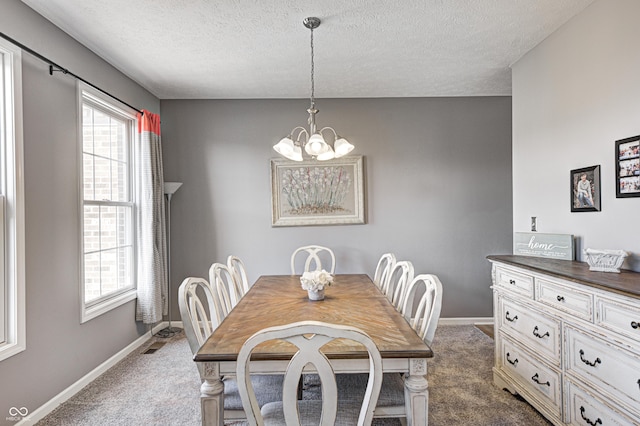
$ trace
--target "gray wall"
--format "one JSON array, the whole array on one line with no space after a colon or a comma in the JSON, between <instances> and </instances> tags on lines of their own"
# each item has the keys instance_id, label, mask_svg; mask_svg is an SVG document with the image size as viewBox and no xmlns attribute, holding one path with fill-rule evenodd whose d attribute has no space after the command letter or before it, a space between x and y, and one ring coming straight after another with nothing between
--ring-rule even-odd
<instances>
[{"instance_id":1,"label":"gray wall","mask_svg":"<svg viewBox=\"0 0 640 426\"><path fill-rule=\"evenodd\" d=\"M484 258L490 253L510 253L512 236L511 145L511 97L470 98L319 99L317 121L320 126L330 125L357 146L353 154L365 155L367 225L271 228L271 211L269 159L277 156L271 146L294 127L306 124L308 100L161 100L165 180L185 183L172 199L172 283L174 294L182 279L188 276L206 276L212 261L224 261L231 252L244 260L252 283L261 274L289 274L289 256L297 246L314 243L332 247L337 254L337 273L373 273L379 256L388 251L413 262L418 273L436 273L444 285L443 317L488 317L492 315L489 263ZM174 319L180 317L174 302Z\"/></svg>"},{"instance_id":2,"label":"gray wall","mask_svg":"<svg viewBox=\"0 0 640 426\"><path fill-rule=\"evenodd\" d=\"M637 71L640 67L638 48L637 21L640 16L640 2L636 0L600 0L593 3L516 63L513 68L514 230L519 231L527 230L530 216L538 216L538 232L574 234L578 239L578 248L623 249L631 253L622 267L640 272L640 233L636 225L626 226L630 221L635 223L640 207L640 198L616 198L616 180L617 166L614 161L615 141L640 134L640 82ZM569 170L601 165L601 212L575 213L570 212ZM578 258L584 258L580 249Z\"/></svg>"},{"instance_id":3,"label":"gray wall","mask_svg":"<svg viewBox=\"0 0 640 426\"><path fill-rule=\"evenodd\" d=\"M31 412L139 337L146 329L135 326L133 301L84 324L80 324L79 275L79 235L80 231L77 156L77 93L74 78L60 74L49 76L47 65L23 51L24 157L26 227L26 351L0 362L0 424L16 424L5 420L11 406L26 407ZM0 31L22 43L135 106L159 112L159 100L124 76L17 0L1 0Z\"/></svg>"}]
</instances>

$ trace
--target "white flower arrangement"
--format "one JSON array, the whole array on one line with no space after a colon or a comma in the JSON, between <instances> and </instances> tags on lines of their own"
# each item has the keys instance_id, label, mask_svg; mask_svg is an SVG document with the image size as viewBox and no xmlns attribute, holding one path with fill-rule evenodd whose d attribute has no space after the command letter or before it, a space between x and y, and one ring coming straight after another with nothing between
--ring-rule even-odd
<instances>
[{"instance_id":1,"label":"white flower arrangement","mask_svg":"<svg viewBox=\"0 0 640 426\"><path fill-rule=\"evenodd\" d=\"M308 291L317 291L324 290L325 287L330 286L333 282L334 277L330 273L323 269L324 270L310 271L304 272L300 279L302 288Z\"/></svg>"}]
</instances>

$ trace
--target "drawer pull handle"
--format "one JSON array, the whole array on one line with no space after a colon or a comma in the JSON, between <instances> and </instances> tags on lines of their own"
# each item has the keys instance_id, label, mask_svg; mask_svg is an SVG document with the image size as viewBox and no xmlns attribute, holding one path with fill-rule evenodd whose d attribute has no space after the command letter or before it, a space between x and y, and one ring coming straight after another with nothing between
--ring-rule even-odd
<instances>
[{"instance_id":1,"label":"drawer pull handle","mask_svg":"<svg viewBox=\"0 0 640 426\"><path fill-rule=\"evenodd\" d=\"M640 324L638 322L632 321L631 323L631 327L634 329L638 329L640 326Z\"/></svg>"},{"instance_id":2,"label":"drawer pull handle","mask_svg":"<svg viewBox=\"0 0 640 426\"><path fill-rule=\"evenodd\" d=\"M509 357L510 357L510 353L508 352L507 351L506 357L507 361L514 366L515 366L518 364L518 360L516 357L516 359L512 361ZM639 381L640 383L640 380Z\"/></svg>"},{"instance_id":3,"label":"drawer pull handle","mask_svg":"<svg viewBox=\"0 0 640 426\"><path fill-rule=\"evenodd\" d=\"M599 423L601 426L602 422L600 418L599 418L594 422L592 422L589 418L584 415L585 409L582 405L580 408L580 412L582 419L586 421L589 425L594 426L598 425Z\"/></svg>"},{"instance_id":4,"label":"drawer pull handle","mask_svg":"<svg viewBox=\"0 0 640 426\"><path fill-rule=\"evenodd\" d=\"M543 335L539 334L538 329L539 331L538 326L535 326L534 331L533 329L533 334L535 337L542 338L550 336L549 332L545 332Z\"/></svg>"},{"instance_id":5,"label":"drawer pull handle","mask_svg":"<svg viewBox=\"0 0 640 426\"><path fill-rule=\"evenodd\" d=\"M592 362L584 358L584 351L581 349L579 352L581 361L586 364L592 367L596 366L596 365L601 363L601 359L599 357L594 361Z\"/></svg>"},{"instance_id":6,"label":"drawer pull handle","mask_svg":"<svg viewBox=\"0 0 640 426\"><path fill-rule=\"evenodd\" d=\"M512 279L510 279L509 282L509 284L515 285L516 283L516 281Z\"/></svg>"},{"instance_id":7,"label":"drawer pull handle","mask_svg":"<svg viewBox=\"0 0 640 426\"><path fill-rule=\"evenodd\" d=\"M537 372L531 379L535 382L541 385L545 385L550 386L550 382L548 381L544 382L544 383L539 381L539 377Z\"/></svg>"},{"instance_id":8,"label":"drawer pull handle","mask_svg":"<svg viewBox=\"0 0 640 426\"><path fill-rule=\"evenodd\" d=\"M564 300L566 299L562 296L558 295L557 297L557 301L562 302L566 301Z\"/></svg>"},{"instance_id":9,"label":"drawer pull handle","mask_svg":"<svg viewBox=\"0 0 640 426\"><path fill-rule=\"evenodd\" d=\"M512 318L509 317L509 311L507 311L505 317L507 321L512 322L516 321L518 318L518 316L517 315Z\"/></svg>"}]
</instances>

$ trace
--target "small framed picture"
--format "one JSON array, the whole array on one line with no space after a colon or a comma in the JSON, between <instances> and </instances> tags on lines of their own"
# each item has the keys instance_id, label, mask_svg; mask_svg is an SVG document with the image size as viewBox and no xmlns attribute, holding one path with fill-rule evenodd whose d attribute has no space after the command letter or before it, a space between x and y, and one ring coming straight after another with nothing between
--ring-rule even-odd
<instances>
[{"instance_id":1,"label":"small framed picture","mask_svg":"<svg viewBox=\"0 0 640 426\"><path fill-rule=\"evenodd\" d=\"M616 176L616 198L640 197L640 135L616 141L615 146Z\"/></svg>"},{"instance_id":2,"label":"small framed picture","mask_svg":"<svg viewBox=\"0 0 640 426\"><path fill-rule=\"evenodd\" d=\"M579 169L571 170L570 174L571 212L584 212L601 211L600 165L588 167Z\"/></svg>"}]
</instances>

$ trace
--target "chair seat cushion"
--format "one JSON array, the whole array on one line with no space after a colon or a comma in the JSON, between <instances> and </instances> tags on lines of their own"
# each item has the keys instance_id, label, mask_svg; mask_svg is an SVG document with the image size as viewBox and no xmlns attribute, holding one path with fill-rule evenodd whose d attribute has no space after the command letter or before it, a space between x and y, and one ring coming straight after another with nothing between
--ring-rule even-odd
<instances>
[{"instance_id":1,"label":"chair seat cushion","mask_svg":"<svg viewBox=\"0 0 640 426\"><path fill-rule=\"evenodd\" d=\"M322 401L318 400L303 400L298 402L298 405L301 422L301 426L317 426L320 422L322 405ZM334 426L351 426L356 425L361 407L361 403L354 401L339 401L336 420ZM265 426L286 426L284 418L283 406L282 402L273 402L264 405L261 410Z\"/></svg>"},{"instance_id":2,"label":"chair seat cushion","mask_svg":"<svg viewBox=\"0 0 640 426\"><path fill-rule=\"evenodd\" d=\"M384 373L382 385L378 400L377 407L387 407L404 406L404 382L402 376L398 373ZM338 374L336 376L339 398L344 399L353 399L361 401L364 395L368 378L368 374Z\"/></svg>"},{"instance_id":3,"label":"chair seat cushion","mask_svg":"<svg viewBox=\"0 0 640 426\"><path fill-rule=\"evenodd\" d=\"M251 380L256 396L258 403L261 407L267 403L277 401L282 401L283 381L283 375L251 375ZM237 383L235 378L226 378L223 380L224 386L224 410L243 410L242 402L239 393Z\"/></svg>"}]
</instances>

